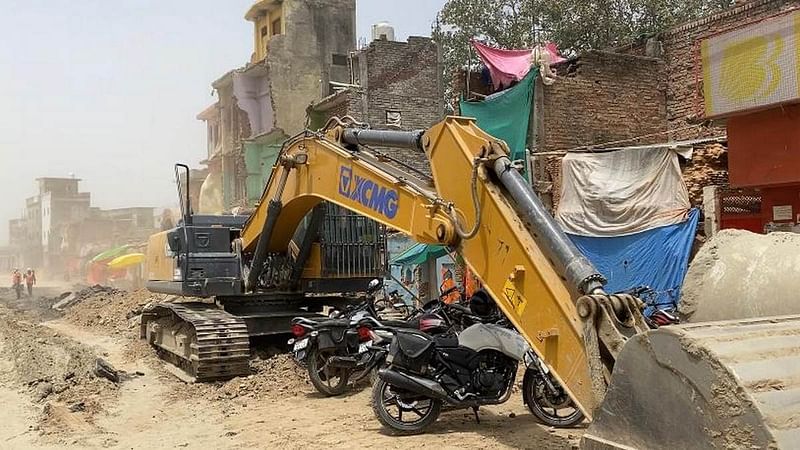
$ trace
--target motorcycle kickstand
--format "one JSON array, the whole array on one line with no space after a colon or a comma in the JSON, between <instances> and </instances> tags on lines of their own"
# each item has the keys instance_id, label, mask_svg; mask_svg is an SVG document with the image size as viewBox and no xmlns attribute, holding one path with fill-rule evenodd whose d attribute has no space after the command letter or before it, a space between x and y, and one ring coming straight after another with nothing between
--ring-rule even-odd
<instances>
[{"instance_id":1,"label":"motorcycle kickstand","mask_svg":"<svg viewBox=\"0 0 800 450\"><path fill-rule=\"evenodd\" d=\"M478 412L479 408L478 406L475 406L471 409L473 409L473 411L476 421L477 424L480 424L480 420Z\"/></svg>"}]
</instances>

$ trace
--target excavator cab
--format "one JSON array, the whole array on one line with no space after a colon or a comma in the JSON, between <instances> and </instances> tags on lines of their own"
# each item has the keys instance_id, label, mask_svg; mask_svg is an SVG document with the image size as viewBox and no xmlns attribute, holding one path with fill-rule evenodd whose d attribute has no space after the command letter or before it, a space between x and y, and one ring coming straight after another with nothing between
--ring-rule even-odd
<instances>
[{"instance_id":1,"label":"excavator cab","mask_svg":"<svg viewBox=\"0 0 800 450\"><path fill-rule=\"evenodd\" d=\"M242 292L242 274L240 261L232 246L248 217L244 215L194 215L188 190L190 173L187 165L175 164L175 171L181 210L181 218L176 227L151 236L148 243L147 254L147 271L148 275L147 288L151 291L183 296L206 297L218 295L235 295Z\"/></svg>"}]
</instances>

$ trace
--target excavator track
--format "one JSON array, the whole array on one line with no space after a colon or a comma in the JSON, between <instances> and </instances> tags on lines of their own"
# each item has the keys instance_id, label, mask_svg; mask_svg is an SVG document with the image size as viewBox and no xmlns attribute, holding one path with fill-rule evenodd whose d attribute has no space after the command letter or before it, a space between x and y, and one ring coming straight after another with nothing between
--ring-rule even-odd
<instances>
[{"instance_id":1,"label":"excavator track","mask_svg":"<svg viewBox=\"0 0 800 450\"><path fill-rule=\"evenodd\" d=\"M249 362L250 348L248 329L244 320L228 313L213 304L196 302L191 303L158 304L150 306L142 315L141 330L140 336L155 348L161 359L179 369L181 378L197 382L226 379L250 374Z\"/></svg>"}]
</instances>

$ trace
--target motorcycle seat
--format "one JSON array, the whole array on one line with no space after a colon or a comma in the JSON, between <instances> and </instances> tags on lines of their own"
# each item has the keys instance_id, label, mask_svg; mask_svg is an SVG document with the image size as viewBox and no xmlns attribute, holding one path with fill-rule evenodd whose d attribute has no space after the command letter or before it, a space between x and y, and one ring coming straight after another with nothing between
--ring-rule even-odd
<instances>
[{"instance_id":1,"label":"motorcycle seat","mask_svg":"<svg viewBox=\"0 0 800 450\"><path fill-rule=\"evenodd\" d=\"M349 327L351 323L349 319L331 319L318 322L316 325L317 328L332 328Z\"/></svg>"},{"instance_id":2,"label":"motorcycle seat","mask_svg":"<svg viewBox=\"0 0 800 450\"><path fill-rule=\"evenodd\" d=\"M410 322L399 320L384 320L380 322L382 326L393 328L406 328L413 329L418 328L418 321L408 321Z\"/></svg>"},{"instance_id":3,"label":"motorcycle seat","mask_svg":"<svg viewBox=\"0 0 800 450\"><path fill-rule=\"evenodd\" d=\"M437 336L433 338L438 348L439 347L450 347L450 348L459 346L459 342L457 336L443 336Z\"/></svg>"}]
</instances>

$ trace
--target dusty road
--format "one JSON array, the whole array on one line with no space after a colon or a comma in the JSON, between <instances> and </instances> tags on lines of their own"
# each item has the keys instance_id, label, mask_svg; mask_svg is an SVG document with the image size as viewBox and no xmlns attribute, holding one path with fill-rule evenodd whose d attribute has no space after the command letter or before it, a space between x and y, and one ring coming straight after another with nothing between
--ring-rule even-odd
<instances>
[{"instance_id":1,"label":"dusty road","mask_svg":"<svg viewBox=\"0 0 800 450\"><path fill-rule=\"evenodd\" d=\"M53 300L41 298L12 301L0 290L0 436L0 448L357 448L465 448L499 449L506 448L570 449L577 443L582 430L554 430L537 424L516 395L505 405L480 410L481 423L477 425L471 413L459 411L444 413L435 427L426 435L400 438L384 434L369 407L369 388L358 390L343 398L320 398L301 373L285 356L253 361L254 375L222 383L186 385L167 372L143 343L136 339L136 310L150 299L145 293L119 294L102 293L79 302L59 317L48 308ZM128 375L118 384L91 374L97 357L101 357Z\"/></svg>"}]
</instances>

